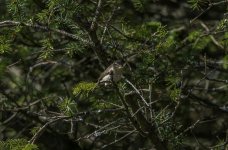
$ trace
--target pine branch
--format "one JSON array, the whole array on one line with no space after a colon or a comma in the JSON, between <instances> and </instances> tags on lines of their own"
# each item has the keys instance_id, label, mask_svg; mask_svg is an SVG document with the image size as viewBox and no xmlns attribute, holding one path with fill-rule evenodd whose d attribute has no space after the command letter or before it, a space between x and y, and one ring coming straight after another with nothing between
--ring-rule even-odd
<instances>
[{"instance_id":1,"label":"pine branch","mask_svg":"<svg viewBox=\"0 0 228 150\"><path fill-rule=\"evenodd\" d=\"M44 26L36 24L32 24L21 22L9 20L4 20L6 21L1 21L0 24L0 28L5 27L23 26L39 29L46 31L50 31L67 37L77 41L79 41L87 45L92 45L92 43L91 42L76 35L65 31L64 30L54 29L47 26Z\"/></svg>"}]
</instances>

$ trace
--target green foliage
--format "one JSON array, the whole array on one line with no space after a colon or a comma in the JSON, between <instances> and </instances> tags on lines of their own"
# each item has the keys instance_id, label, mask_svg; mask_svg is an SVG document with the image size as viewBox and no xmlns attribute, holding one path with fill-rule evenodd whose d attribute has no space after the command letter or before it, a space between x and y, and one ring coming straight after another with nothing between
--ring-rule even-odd
<instances>
[{"instance_id":1,"label":"green foliage","mask_svg":"<svg viewBox=\"0 0 228 150\"><path fill-rule=\"evenodd\" d=\"M0 60L1 61L0 64L0 77L4 75L6 67L6 63L2 62L2 60Z\"/></svg>"},{"instance_id":2,"label":"green foliage","mask_svg":"<svg viewBox=\"0 0 228 150\"><path fill-rule=\"evenodd\" d=\"M74 95L78 95L81 94L85 96L85 95L88 96L89 92L93 91L97 85L95 84L97 83L89 82L81 82L77 84L76 84L73 89L73 93Z\"/></svg>"},{"instance_id":3,"label":"green foliage","mask_svg":"<svg viewBox=\"0 0 228 150\"><path fill-rule=\"evenodd\" d=\"M180 98L181 90L179 88L175 88L170 90L169 91L169 92L171 100L176 101L178 101Z\"/></svg>"},{"instance_id":4,"label":"green foliage","mask_svg":"<svg viewBox=\"0 0 228 150\"><path fill-rule=\"evenodd\" d=\"M162 139L168 139L170 144L170 146L169 144L170 149L180 149L180 144L182 144L183 136L178 136L178 132L177 132L181 127L182 126L178 123L174 123L170 118L172 114L168 111L170 110L164 109L156 115L155 122L156 122L158 126L158 130L159 134Z\"/></svg>"},{"instance_id":5,"label":"green foliage","mask_svg":"<svg viewBox=\"0 0 228 150\"><path fill-rule=\"evenodd\" d=\"M190 7L194 10L200 10L203 8L201 7L205 5L209 2L206 0L188 0L188 3L192 6Z\"/></svg>"},{"instance_id":6,"label":"green foliage","mask_svg":"<svg viewBox=\"0 0 228 150\"><path fill-rule=\"evenodd\" d=\"M227 41L228 37L228 32L225 32L223 36L223 39L219 41L224 47L227 47L228 45L228 39Z\"/></svg>"},{"instance_id":7,"label":"green foliage","mask_svg":"<svg viewBox=\"0 0 228 150\"><path fill-rule=\"evenodd\" d=\"M151 37L154 41L158 42L160 40L165 38L168 32L166 28L166 26L164 26L159 22L153 21L149 21L151 22L145 22L147 23L143 24L141 28L143 29L143 28L147 29L143 32L146 33L145 37ZM146 34L151 34L149 35Z\"/></svg>"},{"instance_id":8,"label":"green foliage","mask_svg":"<svg viewBox=\"0 0 228 150\"><path fill-rule=\"evenodd\" d=\"M131 0L135 9L138 11L143 12L144 6L145 5L143 0Z\"/></svg>"},{"instance_id":9,"label":"green foliage","mask_svg":"<svg viewBox=\"0 0 228 150\"><path fill-rule=\"evenodd\" d=\"M176 42L177 41L175 41L173 36L169 36L163 41L165 42L161 42L156 46L156 50L159 52L168 52L170 50L171 51L175 48Z\"/></svg>"},{"instance_id":10,"label":"green foliage","mask_svg":"<svg viewBox=\"0 0 228 150\"><path fill-rule=\"evenodd\" d=\"M218 31L226 29L228 26L228 20L226 19L224 19L220 21L216 28L217 31L218 29Z\"/></svg>"},{"instance_id":11,"label":"green foliage","mask_svg":"<svg viewBox=\"0 0 228 150\"><path fill-rule=\"evenodd\" d=\"M38 150L38 147L37 146L33 144L30 144L26 141L28 140L22 139L9 139L6 141L0 141L0 149L3 150Z\"/></svg>"},{"instance_id":12,"label":"green foliage","mask_svg":"<svg viewBox=\"0 0 228 150\"><path fill-rule=\"evenodd\" d=\"M68 116L73 116L77 111L77 104L72 100L68 98L66 98L58 105L60 106L58 106L61 112Z\"/></svg>"},{"instance_id":13,"label":"green foliage","mask_svg":"<svg viewBox=\"0 0 228 150\"><path fill-rule=\"evenodd\" d=\"M168 87L169 88L175 87L181 80L179 76L175 75L177 76L173 75L171 75L166 78L166 79Z\"/></svg>"},{"instance_id":14,"label":"green foliage","mask_svg":"<svg viewBox=\"0 0 228 150\"><path fill-rule=\"evenodd\" d=\"M29 139L39 131L42 124L47 124L36 141L43 149L80 149L72 147L67 147L73 140L74 144L82 149L101 149L100 145L108 145L112 149L117 149L122 147L131 148L132 140L138 142L138 136L140 142L136 148L148 149L156 145L150 137L146 138L148 143L141 140L140 132L135 125L143 126L137 116L139 114L156 128L156 135L169 144L169 149L198 149L196 142L183 146L183 144L199 139L201 143L217 143L218 139L224 144L223 128L206 120L208 114L203 111L205 108L210 109L204 101L189 99L192 93L201 98L220 106L225 105L227 87L225 82L227 74L228 64L227 48L228 42L227 19L222 19L227 14L227 10L222 12L225 6L223 1L219 2L204 0L188 0L189 4L185 2L149 0L103 0L99 9L97 0L88 1L82 0L4 0L3 3L8 3L4 11L0 10L0 75L0 117L3 123L0 134L5 139L9 139L14 136L19 138L24 137ZM123 80L118 85L119 92L114 86L96 88L97 84L89 81L96 81L99 75L107 64L119 59L128 61L123 74L138 90L140 94L153 107L147 107L144 103L140 102L140 98L133 88ZM205 120L204 126L210 123L215 129L206 129L217 139L198 137L203 131L198 132L195 137L190 134L186 135L188 139L182 137L186 132L178 134L179 123L188 129L198 128L199 126L189 127L196 119ZM36 145L30 144L24 139L0 141L0 150L34 150L38 149ZM128 102L127 106L122 104L128 94L133 96L135 108L140 108L133 114L136 124L126 114L126 110L132 113L135 109ZM191 24L186 24L195 14L189 14L189 9L185 9L190 4L195 13L199 13ZM48 118L60 118L64 116L69 116L63 120L57 120L53 126ZM211 81L203 75L204 69L212 78L219 79ZM216 116L216 112L222 110L215 106L216 111L210 111L210 116ZM203 21L209 30L205 30L197 20ZM222 119L218 118L219 125L224 123ZM45 137L54 137L45 142ZM91 21L95 26L91 31ZM22 22L17 26L13 23ZM127 134L136 129L135 133ZM180 103L183 97L185 103ZM27 130L31 130L31 134L28 134ZM204 62L204 56L208 56ZM175 115L171 112L175 110ZM191 111L197 108L197 111ZM99 135L99 138L93 138ZM213 3L217 5L209 5Z\"/></svg>"},{"instance_id":15,"label":"green foliage","mask_svg":"<svg viewBox=\"0 0 228 150\"><path fill-rule=\"evenodd\" d=\"M8 36L0 36L0 54L2 54L10 51L11 47L10 43L11 41L6 37Z\"/></svg>"},{"instance_id":16,"label":"green foliage","mask_svg":"<svg viewBox=\"0 0 228 150\"><path fill-rule=\"evenodd\" d=\"M147 22L146 25L152 29L154 31L156 31L160 28L162 28L162 24L160 22L156 21L149 21L151 22Z\"/></svg>"},{"instance_id":17,"label":"green foliage","mask_svg":"<svg viewBox=\"0 0 228 150\"><path fill-rule=\"evenodd\" d=\"M53 51L54 49L52 45L50 40L46 39L42 41L42 47L43 51L40 56L41 59L47 59L53 56Z\"/></svg>"},{"instance_id":18,"label":"green foliage","mask_svg":"<svg viewBox=\"0 0 228 150\"><path fill-rule=\"evenodd\" d=\"M43 9L45 10L42 10L42 12L36 14L36 17L39 22L46 23L47 20L48 22L49 16L49 11L47 9Z\"/></svg>"},{"instance_id":19,"label":"green foliage","mask_svg":"<svg viewBox=\"0 0 228 150\"><path fill-rule=\"evenodd\" d=\"M142 53L143 63L142 62L143 66L142 67L144 66L148 68L150 66L154 63L155 57L156 56L152 53L144 53L143 55Z\"/></svg>"},{"instance_id":20,"label":"green foliage","mask_svg":"<svg viewBox=\"0 0 228 150\"><path fill-rule=\"evenodd\" d=\"M211 39L207 36L197 39L193 45L193 48L197 50L202 50L208 46L208 45L211 41Z\"/></svg>"},{"instance_id":21,"label":"green foliage","mask_svg":"<svg viewBox=\"0 0 228 150\"><path fill-rule=\"evenodd\" d=\"M167 84L168 85L167 89L169 93L169 95L171 99L171 100L176 101L178 101L180 97L181 91L181 90L178 86L179 83L180 85L181 79L180 77L176 75L177 76L173 75L171 75L166 78Z\"/></svg>"},{"instance_id":22,"label":"green foliage","mask_svg":"<svg viewBox=\"0 0 228 150\"><path fill-rule=\"evenodd\" d=\"M10 45L8 44L1 44L0 47L0 54L2 54L9 51L10 47Z\"/></svg>"},{"instance_id":23,"label":"green foliage","mask_svg":"<svg viewBox=\"0 0 228 150\"><path fill-rule=\"evenodd\" d=\"M193 43L192 46L193 49L197 51L203 50L203 49L207 47L211 40L209 36L202 36L202 32L198 30L199 31L195 30L197 31L194 31L190 33L189 34L187 38L189 42Z\"/></svg>"},{"instance_id":24,"label":"green foliage","mask_svg":"<svg viewBox=\"0 0 228 150\"><path fill-rule=\"evenodd\" d=\"M228 147L227 142L223 140L219 140L219 141L214 147L213 145L213 150L226 150Z\"/></svg>"},{"instance_id":25,"label":"green foliage","mask_svg":"<svg viewBox=\"0 0 228 150\"><path fill-rule=\"evenodd\" d=\"M77 1L71 0L48 0L48 5L47 3L49 10L63 10L60 12L64 11L68 11L66 10L70 11L71 9L69 8L76 8L72 5L77 5Z\"/></svg>"},{"instance_id":26,"label":"green foliage","mask_svg":"<svg viewBox=\"0 0 228 150\"><path fill-rule=\"evenodd\" d=\"M122 24L122 29L123 33L131 37L142 39L148 40L152 40L157 42L165 37L167 34L168 33L166 27L164 26L159 22L153 21L149 21L151 22L147 22L141 25L133 26L131 26L127 24Z\"/></svg>"},{"instance_id":27,"label":"green foliage","mask_svg":"<svg viewBox=\"0 0 228 150\"><path fill-rule=\"evenodd\" d=\"M12 17L17 20L23 21L28 20L33 18L33 16L29 14L34 11L36 10L32 9L28 9L32 6L33 6L30 0L8 0L10 1L6 1L8 5L7 6L9 12Z\"/></svg>"},{"instance_id":28,"label":"green foliage","mask_svg":"<svg viewBox=\"0 0 228 150\"><path fill-rule=\"evenodd\" d=\"M155 38L161 39L165 37L166 36L168 32L166 28L166 26L161 25L159 26L158 26L157 30L154 34ZM155 27L154 25L152 29ZM150 26L151 26L151 25L150 24Z\"/></svg>"},{"instance_id":29,"label":"green foliage","mask_svg":"<svg viewBox=\"0 0 228 150\"><path fill-rule=\"evenodd\" d=\"M37 127L33 127L30 131L31 134L34 135L40 130L40 126L35 126Z\"/></svg>"},{"instance_id":30,"label":"green foliage","mask_svg":"<svg viewBox=\"0 0 228 150\"><path fill-rule=\"evenodd\" d=\"M96 100L95 102L95 99L92 105L92 106L95 110L99 110L97 111L104 109L110 108L114 107L110 104L103 102L99 102ZM109 99L111 102L112 100L114 98L112 97L111 96L112 99Z\"/></svg>"},{"instance_id":31,"label":"green foliage","mask_svg":"<svg viewBox=\"0 0 228 150\"><path fill-rule=\"evenodd\" d=\"M227 55L223 57L223 67L224 69L228 69L228 55Z\"/></svg>"},{"instance_id":32,"label":"green foliage","mask_svg":"<svg viewBox=\"0 0 228 150\"><path fill-rule=\"evenodd\" d=\"M72 42L73 43L69 43L66 47L67 47L66 54L70 56L71 57L75 54L82 54L83 52L87 52L86 51L85 47L81 44L80 43L76 43Z\"/></svg>"},{"instance_id":33,"label":"green foliage","mask_svg":"<svg viewBox=\"0 0 228 150\"><path fill-rule=\"evenodd\" d=\"M201 31L197 30L193 30L195 31L190 32L187 38L188 40L188 41L192 42L199 38L201 34Z\"/></svg>"}]
</instances>

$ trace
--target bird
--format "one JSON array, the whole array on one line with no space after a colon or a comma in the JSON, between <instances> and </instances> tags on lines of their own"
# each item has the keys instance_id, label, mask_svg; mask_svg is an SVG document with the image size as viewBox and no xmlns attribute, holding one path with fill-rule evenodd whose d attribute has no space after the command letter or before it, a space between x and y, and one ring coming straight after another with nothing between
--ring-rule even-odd
<instances>
[{"instance_id":1,"label":"bird","mask_svg":"<svg viewBox=\"0 0 228 150\"><path fill-rule=\"evenodd\" d=\"M121 81L124 64L123 61L119 60L117 60L108 67L107 66L107 70L106 68L105 71L101 73L100 77L98 79L98 85L102 85L107 86L112 84L112 82L117 83L120 79Z\"/></svg>"}]
</instances>

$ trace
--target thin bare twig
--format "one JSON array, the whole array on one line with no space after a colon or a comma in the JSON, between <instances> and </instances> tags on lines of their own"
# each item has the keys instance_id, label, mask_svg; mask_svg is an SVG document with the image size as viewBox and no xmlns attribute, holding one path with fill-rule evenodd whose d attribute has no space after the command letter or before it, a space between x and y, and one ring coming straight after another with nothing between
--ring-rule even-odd
<instances>
[{"instance_id":1,"label":"thin bare twig","mask_svg":"<svg viewBox=\"0 0 228 150\"><path fill-rule=\"evenodd\" d=\"M98 17L101 11L99 10L101 10L102 0L99 0L97 6L95 13L95 15L91 24L90 29L90 30L94 30L96 26Z\"/></svg>"},{"instance_id":2,"label":"thin bare twig","mask_svg":"<svg viewBox=\"0 0 228 150\"><path fill-rule=\"evenodd\" d=\"M176 136L176 138L177 138L184 134L190 130L194 129L195 127L201 120L197 120L196 122L184 130L183 132Z\"/></svg>"},{"instance_id":3,"label":"thin bare twig","mask_svg":"<svg viewBox=\"0 0 228 150\"><path fill-rule=\"evenodd\" d=\"M29 141L29 143L34 144L35 142L41 135L44 131L49 125L54 123L60 120L62 120L70 117L66 116L62 116L64 117L59 117L55 119L44 124L36 133Z\"/></svg>"},{"instance_id":4,"label":"thin bare twig","mask_svg":"<svg viewBox=\"0 0 228 150\"><path fill-rule=\"evenodd\" d=\"M128 84L132 86L132 87L135 91L140 97L144 103L145 103L148 108L149 106L149 105L144 98L140 93L138 89L127 79L125 77L125 80Z\"/></svg>"},{"instance_id":5,"label":"thin bare twig","mask_svg":"<svg viewBox=\"0 0 228 150\"><path fill-rule=\"evenodd\" d=\"M91 137L92 136L99 136L103 134L103 133L111 130L116 129L120 127L120 125L113 127L115 128L105 129L108 128L110 126L111 126L117 123L123 119L121 118L119 119L118 119L101 127L97 130L96 130L90 134L88 135L86 135L82 137L80 137L74 141L79 141L83 139L87 139ZM98 127L97 125L96 128Z\"/></svg>"},{"instance_id":6,"label":"thin bare twig","mask_svg":"<svg viewBox=\"0 0 228 150\"><path fill-rule=\"evenodd\" d=\"M212 34L210 35L209 36L214 44L220 48L223 49L225 48L216 40ZM204 22L200 21L201 26L205 29L207 33L210 33L210 29L208 28Z\"/></svg>"},{"instance_id":7,"label":"thin bare twig","mask_svg":"<svg viewBox=\"0 0 228 150\"><path fill-rule=\"evenodd\" d=\"M126 102L125 99L121 93L116 83L113 82L114 87L121 101L125 108L125 110L129 119L133 125L141 134L145 136L146 135L139 125L135 119L132 115L130 111L129 107Z\"/></svg>"},{"instance_id":8,"label":"thin bare twig","mask_svg":"<svg viewBox=\"0 0 228 150\"><path fill-rule=\"evenodd\" d=\"M190 24L191 24L200 17L212 8L213 5L208 5L210 6L206 8L208 9L203 10L201 13L191 20L190 19Z\"/></svg>"},{"instance_id":9,"label":"thin bare twig","mask_svg":"<svg viewBox=\"0 0 228 150\"><path fill-rule=\"evenodd\" d=\"M134 130L126 134L117 140L114 141L106 145L102 146L101 150L102 149L104 149L110 146L119 142L127 137L132 134L136 132L136 130Z\"/></svg>"},{"instance_id":10,"label":"thin bare twig","mask_svg":"<svg viewBox=\"0 0 228 150\"><path fill-rule=\"evenodd\" d=\"M17 112L14 112L10 117L1 123L1 125L4 125L11 121L15 116L16 118Z\"/></svg>"}]
</instances>

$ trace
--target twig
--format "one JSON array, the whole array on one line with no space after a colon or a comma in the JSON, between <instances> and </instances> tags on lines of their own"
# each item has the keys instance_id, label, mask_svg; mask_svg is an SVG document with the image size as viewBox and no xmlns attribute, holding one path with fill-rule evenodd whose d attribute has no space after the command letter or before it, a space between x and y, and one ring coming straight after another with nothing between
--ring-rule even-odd
<instances>
[{"instance_id":1,"label":"twig","mask_svg":"<svg viewBox=\"0 0 228 150\"><path fill-rule=\"evenodd\" d=\"M109 63L108 60L108 55L106 51L104 49L103 45L102 45L95 29L93 30L90 29L91 24L90 23L87 19L86 17L81 14L77 14L75 17L75 20L80 27L81 28L83 29L88 33L89 37L93 44L92 49L98 57L99 60L103 66L107 67Z\"/></svg>"},{"instance_id":2,"label":"twig","mask_svg":"<svg viewBox=\"0 0 228 150\"><path fill-rule=\"evenodd\" d=\"M41 135L48 126L49 125L54 123L60 120L62 120L70 117L66 116L62 116L64 117L58 117L58 118L48 122L43 125L38 131L37 133L36 131L36 133L31 139L30 141L29 139L29 143L34 144L35 142Z\"/></svg>"},{"instance_id":3,"label":"twig","mask_svg":"<svg viewBox=\"0 0 228 150\"><path fill-rule=\"evenodd\" d=\"M132 86L132 87L135 91L140 97L144 103L145 103L148 108L149 106L149 105L144 98L140 93L138 89L128 80L125 78L125 80L128 84Z\"/></svg>"},{"instance_id":4,"label":"twig","mask_svg":"<svg viewBox=\"0 0 228 150\"><path fill-rule=\"evenodd\" d=\"M102 4L102 0L99 0L97 6L95 13L95 15L91 24L90 29L90 30L94 30L96 26L97 22L97 19L100 13L101 6Z\"/></svg>"},{"instance_id":5,"label":"twig","mask_svg":"<svg viewBox=\"0 0 228 150\"><path fill-rule=\"evenodd\" d=\"M210 35L209 36L214 44L220 48L223 49L225 48L216 40L212 34ZM201 20L200 22L201 26L205 29L207 33L210 33L210 31L208 27L207 28L206 24L204 24Z\"/></svg>"},{"instance_id":6,"label":"twig","mask_svg":"<svg viewBox=\"0 0 228 150\"><path fill-rule=\"evenodd\" d=\"M32 24L26 23L15 21L10 20L6 20L1 22L0 23L0 28L3 27L19 26L24 26L40 29L46 31L51 31L65 36L75 40L80 41L86 44L91 45L93 44L91 42L80 37L74 34L67 32L63 30L55 29L49 27L36 24Z\"/></svg>"},{"instance_id":7,"label":"twig","mask_svg":"<svg viewBox=\"0 0 228 150\"><path fill-rule=\"evenodd\" d=\"M153 84L149 83L149 100L151 109L149 109L150 113L150 117L152 120L153 116L152 103L152 85Z\"/></svg>"},{"instance_id":8,"label":"twig","mask_svg":"<svg viewBox=\"0 0 228 150\"><path fill-rule=\"evenodd\" d=\"M137 131L135 130L132 131L126 134L117 140L114 141L106 145L102 146L101 150L102 149L104 149L110 146L119 142L127 137Z\"/></svg>"},{"instance_id":9,"label":"twig","mask_svg":"<svg viewBox=\"0 0 228 150\"><path fill-rule=\"evenodd\" d=\"M45 97L37 100L27 105L28 106L21 107L10 109L8 109L0 108L0 111L6 111L17 112L21 110L25 110L29 108L34 105L35 105L41 101L48 98L52 97L56 97L55 96L51 96L49 97Z\"/></svg>"},{"instance_id":10,"label":"twig","mask_svg":"<svg viewBox=\"0 0 228 150\"><path fill-rule=\"evenodd\" d=\"M223 0L223 1L211 3L210 1L209 5L210 6L206 8L208 9L206 9L197 16L191 20L190 19L190 24L193 23L193 22L204 14L214 6L221 5L219 4L227 3L227 0Z\"/></svg>"},{"instance_id":11,"label":"twig","mask_svg":"<svg viewBox=\"0 0 228 150\"><path fill-rule=\"evenodd\" d=\"M125 108L125 110L129 119L135 128L144 136L146 135L137 122L131 114L131 113L127 104L117 85L117 84L113 82L114 87L121 101Z\"/></svg>"},{"instance_id":12,"label":"twig","mask_svg":"<svg viewBox=\"0 0 228 150\"><path fill-rule=\"evenodd\" d=\"M224 113L228 113L228 110L225 106L225 108L218 106L218 105L211 102L207 100L197 96L193 94L190 94L190 98L194 100L195 100L201 104L203 104L212 109L219 112Z\"/></svg>"},{"instance_id":13,"label":"twig","mask_svg":"<svg viewBox=\"0 0 228 150\"><path fill-rule=\"evenodd\" d=\"M7 66L7 70L8 69L13 66L21 62L22 60L23 59L19 59L19 60Z\"/></svg>"},{"instance_id":14,"label":"twig","mask_svg":"<svg viewBox=\"0 0 228 150\"><path fill-rule=\"evenodd\" d=\"M194 129L195 127L201 120L197 120L196 122L187 128L181 133L174 138L177 138L190 130Z\"/></svg>"},{"instance_id":15,"label":"twig","mask_svg":"<svg viewBox=\"0 0 228 150\"><path fill-rule=\"evenodd\" d=\"M16 118L17 112L14 112L10 117L1 123L1 125L4 125L11 121L15 116Z\"/></svg>"},{"instance_id":16,"label":"twig","mask_svg":"<svg viewBox=\"0 0 228 150\"><path fill-rule=\"evenodd\" d=\"M190 24L194 23L193 22L204 14L211 9L213 5L210 4L208 8L207 6L207 9L206 9L194 18L191 20L190 19Z\"/></svg>"},{"instance_id":17,"label":"twig","mask_svg":"<svg viewBox=\"0 0 228 150\"><path fill-rule=\"evenodd\" d=\"M116 120L101 127L100 129L96 130L90 134L88 135L86 135L82 137L80 137L74 141L80 141L82 139L86 139L90 138L90 137L95 135L96 137L99 133L100 136L104 131L105 133L105 129L110 126L121 120L122 119L118 119Z\"/></svg>"}]
</instances>

